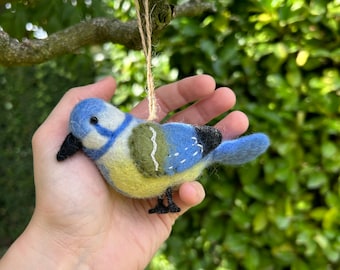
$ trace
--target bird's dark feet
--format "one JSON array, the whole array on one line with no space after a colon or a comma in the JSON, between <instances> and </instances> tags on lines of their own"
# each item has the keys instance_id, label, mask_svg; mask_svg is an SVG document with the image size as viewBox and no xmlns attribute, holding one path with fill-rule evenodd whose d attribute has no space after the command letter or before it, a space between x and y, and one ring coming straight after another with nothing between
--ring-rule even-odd
<instances>
[{"instance_id":1,"label":"bird's dark feet","mask_svg":"<svg viewBox=\"0 0 340 270\"><path fill-rule=\"evenodd\" d=\"M160 214L164 214L169 212L169 208L168 207L164 205L163 200L163 198L161 197L159 197L157 203L157 205L153 208L149 209L149 214L154 214L152 213Z\"/></svg>"},{"instance_id":2,"label":"bird's dark feet","mask_svg":"<svg viewBox=\"0 0 340 270\"><path fill-rule=\"evenodd\" d=\"M179 212L182 210L173 202L172 195L172 188L168 188L165 193L168 203L168 206L164 205L163 200L164 200L163 196L159 197L157 203L157 205L153 208L149 210L149 214L155 213L157 214L174 213Z\"/></svg>"},{"instance_id":3,"label":"bird's dark feet","mask_svg":"<svg viewBox=\"0 0 340 270\"><path fill-rule=\"evenodd\" d=\"M181 208L179 207L174 203L170 204L169 203L168 208L170 213L174 213L182 211L181 210Z\"/></svg>"}]
</instances>

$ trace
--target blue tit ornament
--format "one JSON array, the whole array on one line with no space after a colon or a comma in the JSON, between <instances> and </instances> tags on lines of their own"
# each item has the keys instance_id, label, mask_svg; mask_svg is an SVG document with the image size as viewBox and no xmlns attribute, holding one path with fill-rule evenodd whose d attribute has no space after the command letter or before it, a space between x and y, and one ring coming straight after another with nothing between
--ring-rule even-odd
<instances>
[{"instance_id":1,"label":"blue tit ornament","mask_svg":"<svg viewBox=\"0 0 340 270\"><path fill-rule=\"evenodd\" d=\"M160 213L179 212L180 208L175 203L172 198L172 188L185 182L192 181L198 177L206 167L215 163L231 165L239 165L251 161L266 151L270 143L268 137L262 133L257 133L245 136L232 140L223 140L220 131L210 126L198 126L182 123L169 123L161 124L136 118L128 113L124 113L114 106L100 99L90 98L77 103L70 116L69 127L70 132L64 141L57 155L58 162L64 160L81 149L89 158L93 160L106 181L117 191L128 197L141 199L158 197L158 204L153 208L148 213ZM164 204L164 194L168 202Z\"/></svg>"}]
</instances>

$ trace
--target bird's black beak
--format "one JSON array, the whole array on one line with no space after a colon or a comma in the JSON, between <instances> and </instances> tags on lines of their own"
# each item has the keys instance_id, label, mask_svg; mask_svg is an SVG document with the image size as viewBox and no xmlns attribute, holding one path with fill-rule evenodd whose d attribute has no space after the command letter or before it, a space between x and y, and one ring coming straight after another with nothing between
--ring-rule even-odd
<instances>
[{"instance_id":1,"label":"bird's black beak","mask_svg":"<svg viewBox=\"0 0 340 270\"><path fill-rule=\"evenodd\" d=\"M76 153L77 151L82 149L82 145L81 141L77 138L71 133L69 133L66 137L59 150L56 156L56 158L58 161L62 161L66 159Z\"/></svg>"}]
</instances>

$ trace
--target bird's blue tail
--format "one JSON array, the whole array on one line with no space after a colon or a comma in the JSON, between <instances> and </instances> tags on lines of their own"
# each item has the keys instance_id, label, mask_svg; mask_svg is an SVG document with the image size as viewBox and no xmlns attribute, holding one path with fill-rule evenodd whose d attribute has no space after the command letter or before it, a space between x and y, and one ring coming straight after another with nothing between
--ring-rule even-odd
<instances>
[{"instance_id":1,"label":"bird's blue tail","mask_svg":"<svg viewBox=\"0 0 340 270\"><path fill-rule=\"evenodd\" d=\"M211 163L219 163L233 165L238 165L243 164L250 161L254 159L266 151L270 144L268 136L262 133L257 133L245 136L236 139L223 141L211 154Z\"/></svg>"}]
</instances>

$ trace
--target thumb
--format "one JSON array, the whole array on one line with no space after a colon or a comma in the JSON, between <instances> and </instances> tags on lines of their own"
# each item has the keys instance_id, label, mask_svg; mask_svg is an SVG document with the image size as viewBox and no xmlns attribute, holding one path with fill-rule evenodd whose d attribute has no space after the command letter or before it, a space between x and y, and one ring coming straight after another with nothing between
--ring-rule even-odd
<instances>
[{"instance_id":1,"label":"thumb","mask_svg":"<svg viewBox=\"0 0 340 270\"><path fill-rule=\"evenodd\" d=\"M48 143L55 142L59 143L59 141L64 139L68 132L68 123L70 114L74 106L80 101L87 98L94 97L103 98L101 99L109 100L114 93L116 88L116 84L115 80L111 77L107 77L93 84L88 85L74 88L68 91L62 98L57 105L53 110L45 121L38 129L35 133L32 140L33 149L41 144L44 148L43 141L48 141Z\"/></svg>"}]
</instances>

